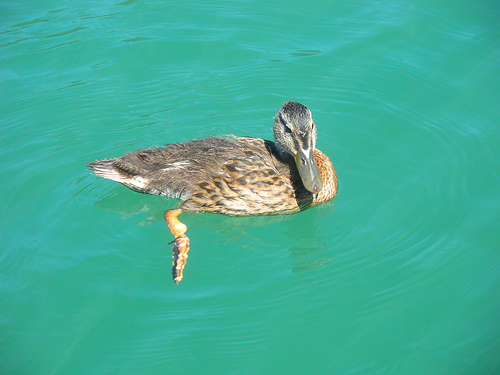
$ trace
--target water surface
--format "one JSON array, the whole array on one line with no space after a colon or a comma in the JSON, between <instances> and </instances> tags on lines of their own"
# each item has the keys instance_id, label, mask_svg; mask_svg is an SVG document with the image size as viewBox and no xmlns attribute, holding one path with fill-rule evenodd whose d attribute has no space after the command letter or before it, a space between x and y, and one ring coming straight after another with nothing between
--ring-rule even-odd
<instances>
[{"instance_id":1,"label":"water surface","mask_svg":"<svg viewBox=\"0 0 500 375\"><path fill-rule=\"evenodd\" d=\"M499 10L496 2L395 1L309 2L220 1L183 3L130 1L118 2L29 2L0 4L0 156L2 211L0 235L0 365L4 374L162 374L166 373L261 374L495 374L500 371L499 286L500 153ZM234 218L215 215L184 215L192 245L184 280L177 287L170 278L171 236L163 220L163 211L176 205L175 200L137 194L115 183L88 174L85 164L98 158L117 157L129 150L218 134L248 135L272 139L272 118L285 99L301 102L310 108L318 128L317 147L331 158L339 176L340 192L332 202L292 216Z\"/></svg>"}]
</instances>

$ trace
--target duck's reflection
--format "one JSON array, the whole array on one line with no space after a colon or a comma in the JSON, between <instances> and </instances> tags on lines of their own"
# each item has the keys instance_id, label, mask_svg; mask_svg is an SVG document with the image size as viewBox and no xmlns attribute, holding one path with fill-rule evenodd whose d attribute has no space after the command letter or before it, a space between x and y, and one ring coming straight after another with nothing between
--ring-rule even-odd
<instances>
[{"instance_id":1,"label":"duck's reflection","mask_svg":"<svg viewBox=\"0 0 500 375\"><path fill-rule=\"evenodd\" d=\"M194 231L198 228L220 234L220 244L228 243L245 248L256 249L268 248L277 249L284 249L288 251L292 260L292 272L301 273L320 268L330 263L332 258L331 251L327 251L326 240L327 233L321 233L318 229L317 224L320 219L330 215L333 210L334 202L330 201L323 205L292 215L235 217L212 214L183 214L185 222L188 226L188 230L194 241L196 235ZM165 223L164 214L166 210L174 207L179 202L174 199L148 195L140 195L118 188L111 190L113 192L95 203L100 209L113 211L129 217L135 217L139 216L138 225L145 226L158 222ZM260 232L254 228L273 226L272 241L268 231ZM165 232L169 231L167 225L165 224ZM199 247L193 242L191 247ZM287 240L279 239L284 235Z\"/></svg>"}]
</instances>

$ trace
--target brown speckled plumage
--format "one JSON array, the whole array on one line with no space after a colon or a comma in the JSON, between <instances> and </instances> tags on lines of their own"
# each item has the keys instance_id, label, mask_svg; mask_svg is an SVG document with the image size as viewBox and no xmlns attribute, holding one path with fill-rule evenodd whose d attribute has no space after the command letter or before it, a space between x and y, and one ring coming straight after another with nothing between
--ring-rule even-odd
<instances>
[{"instance_id":1,"label":"brown speckled plumage","mask_svg":"<svg viewBox=\"0 0 500 375\"><path fill-rule=\"evenodd\" d=\"M119 158L99 160L87 165L95 174L118 182L138 192L165 196L182 200L177 209L167 211L165 216L171 230L175 237L173 273L177 283L181 280L190 240L184 235L185 226L176 219L178 214L184 212L207 212L238 216L258 215L291 214L324 203L336 195L338 187L336 173L328 157L315 148L316 128L309 110L297 102L286 102L275 117L274 132L276 143L253 137L216 137L171 144L157 148L144 149L128 153Z\"/></svg>"},{"instance_id":2,"label":"brown speckled plumage","mask_svg":"<svg viewBox=\"0 0 500 375\"><path fill-rule=\"evenodd\" d=\"M286 156L281 156L272 143L261 139L246 137L241 137L234 140L239 151L235 153L220 165L218 174L195 185L191 193L179 207L185 211L200 211L239 216L256 215L291 214L324 202L332 198L337 190L337 185L335 172L331 163L319 150L315 150L315 159L325 163L325 168L322 175L325 185L319 193L312 193L306 190L302 184L292 157Z\"/></svg>"}]
</instances>

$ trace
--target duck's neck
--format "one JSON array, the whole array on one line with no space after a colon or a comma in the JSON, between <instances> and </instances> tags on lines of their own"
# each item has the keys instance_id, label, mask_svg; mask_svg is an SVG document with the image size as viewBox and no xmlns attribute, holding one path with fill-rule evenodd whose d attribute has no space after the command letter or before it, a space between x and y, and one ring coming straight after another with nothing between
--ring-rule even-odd
<instances>
[{"instance_id":1,"label":"duck's neck","mask_svg":"<svg viewBox=\"0 0 500 375\"><path fill-rule=\"evenodd\" d=\"M320 192L316 195L314 195L314 202L319 203L327 201L333 198L337 193L338 187L338 183L337 179L336 172L329 158L320 151L316 149L314 151L314 157L318 167L321 177L323 183L323 187Z\"/></svg>"},{"instance_id":2,"label":"duck's neck","mask_svg":"<svg viewBox=\"0 0 500 375\"><path fill-rule=\"evenodd\" d=\"M290 155L279 142L275 142L274 144L278 152L280 157L285 158L290 157Z\"/></svg>"}]
</instances>

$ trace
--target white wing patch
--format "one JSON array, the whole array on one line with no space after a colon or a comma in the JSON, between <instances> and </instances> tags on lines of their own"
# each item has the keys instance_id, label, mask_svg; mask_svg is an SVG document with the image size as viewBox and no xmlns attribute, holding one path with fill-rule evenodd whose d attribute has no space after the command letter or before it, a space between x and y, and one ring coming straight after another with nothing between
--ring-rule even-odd
<instances>
[{"instance_id":1,"label":"white wing patch","mask_svg":"<svg viewBox=\"0 0 500 375\"><path fill-rule=\"evenodd\" d=\"M142 189L149 183L149 179L139 176L134 176L133 178L127 179L126 180L127 183L138 188Z\"/></svg>"},{"instance_id":2,"label":"white wing patch","mask_svg":"<svg viewBox=\"0 0 500 375\"><path fill-rule=\"evenodd\" d=\"M190 162L188 161L179 161L171 164L167 167L162 169L162 171L168 171L175 170L184 169L190 165Z\"/></svg>"}]
</instances>

